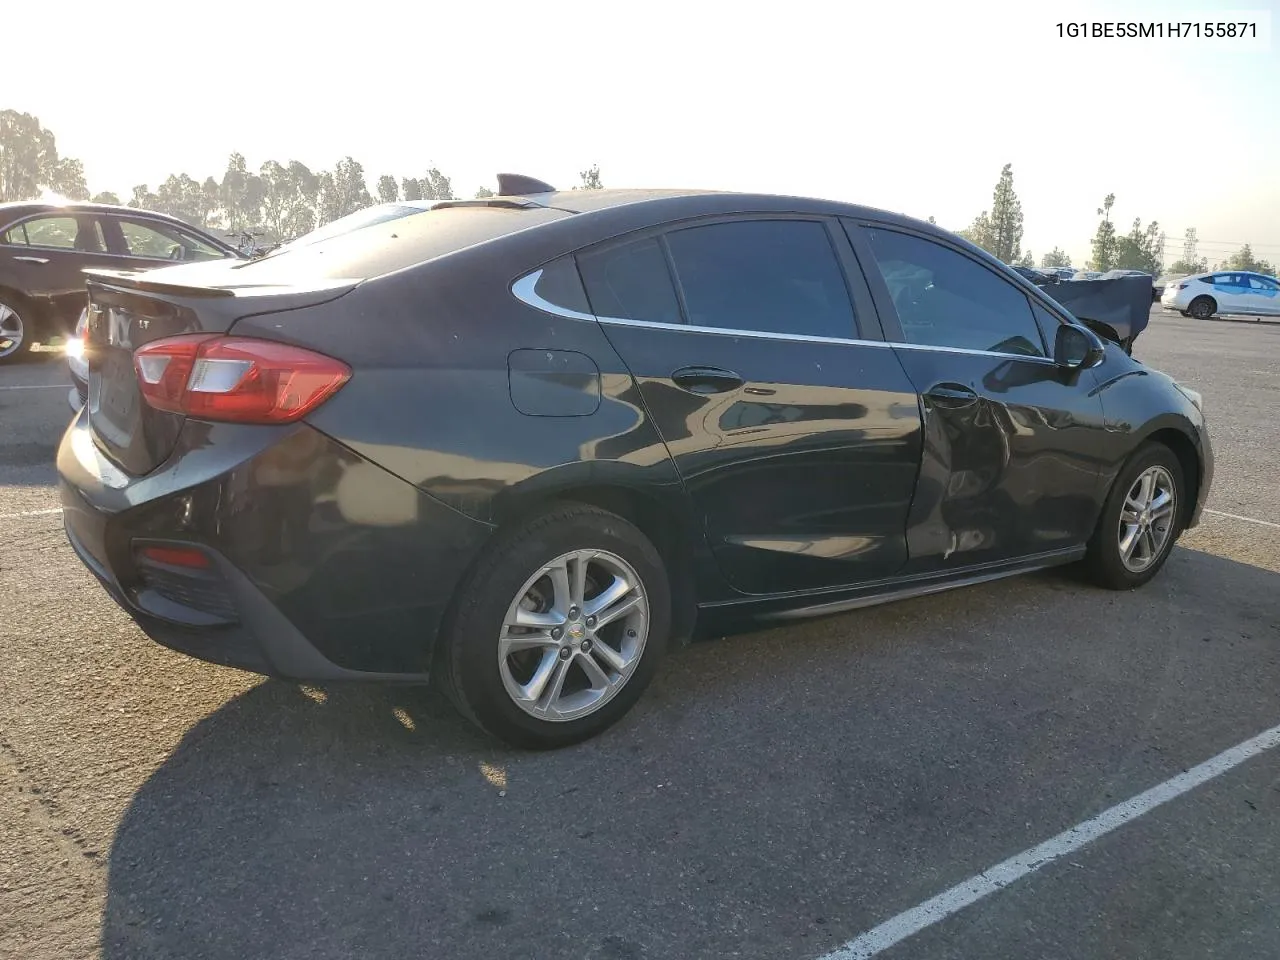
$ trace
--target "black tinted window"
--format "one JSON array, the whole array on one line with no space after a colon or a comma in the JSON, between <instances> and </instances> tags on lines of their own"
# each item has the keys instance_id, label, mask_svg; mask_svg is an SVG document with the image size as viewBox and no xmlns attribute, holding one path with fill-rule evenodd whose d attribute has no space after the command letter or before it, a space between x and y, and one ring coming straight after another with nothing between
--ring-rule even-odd
<instances>
[{"instance_id":1,"label":"black tinted window","mask_svg":"<svg viewBox=\"0 0 1280 960\"><path fill-rule=\"evenodd\" d=\"M528 278L534 300L544 302L534 304L544 308L548 305L575 313L586 314L591 313L573 257L564 257L541 268Z\"/></svg>"},{"instance_id":2,"label":"black tinted window","mask_svg":"<svg viewBox=\"0 0 1280 960\"><path fill-rule=\"evenodd\" d=\"M1058 328L1062 323L1052 314L1033 300L1032 305L1033 313L1045 343L1050 345L1054 344Z\"/></svg>"},{"instance_id":3,"label":"black tinted window","mask_svg":"<svg viewBox=\"0 0 1280 960\"><path fill-rule=\"evenodd\" d=\"M910 343L1037 356L1046 355L1027 297L1014 285L969 258L933 241L887 230L867 230L869 241L901 322L905 340Z\"/></svg>"},{"instance_id":4,"label":"black tinted window","mask_svg":"<svg viewBox=\"0 0 1280 960\"><path fill-rule=\"evenodd\" d=\"M690 325L839 338L857 336L850 296L824 224L811 221L760 220L723 223L674 231L667 238L678 279L683 292Z\"/></svg>"},{"instance_id":5,"label":"black tinted window","mask_svg":"<svg viewBox=\"0 0 1280 960\"><path fill-rule=\"evenodd\" d=\"M663 250L656 239L648 239L596 252L591 252L578 256L579 267L592 310L597 316L675 324L683 322Z\"/></svg>"}]
</instances>

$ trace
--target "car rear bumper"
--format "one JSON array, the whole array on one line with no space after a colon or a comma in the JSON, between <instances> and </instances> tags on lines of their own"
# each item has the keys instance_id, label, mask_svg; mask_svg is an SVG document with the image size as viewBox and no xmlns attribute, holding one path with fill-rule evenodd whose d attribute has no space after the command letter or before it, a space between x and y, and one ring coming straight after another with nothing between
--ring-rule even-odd
<instances>
[{"instance_id":1,"label":"car rear bumper","mask_svg":"<svg viewBox=\"0 0 1280 960\"><path fill-rule=\"evenodd\" d=\"M87 395L88 391L87 382L83 380L74 371L71 373L72 385L68 394L68 403L73 411L78 411L82 409L87 401Z\"/></svg>"},{"instance_id":2,"label":"car rear bumper","mask_svg":"<svg viewBox=\"0 0 1280 960\"><path fill-rule=\"evenodd\" d=\"M489 527L456 512L309 427L254 428L188 423L170 460L146 477L126 477L96 448L83 410L65 434L57 457L64 521L69 544L115 600L155 642L201 659L272 676L303 680L426 681L436 634L458 579L489 533ZM209 559L208 569L193 571L141 563L135 550L144 542L196 547Z\"/></svg>"}]
</instances>

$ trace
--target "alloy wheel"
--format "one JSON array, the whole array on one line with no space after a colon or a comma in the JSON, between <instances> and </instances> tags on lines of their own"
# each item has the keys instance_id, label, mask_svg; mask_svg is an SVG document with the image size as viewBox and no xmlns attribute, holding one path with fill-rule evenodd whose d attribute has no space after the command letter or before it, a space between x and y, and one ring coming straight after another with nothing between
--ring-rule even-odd
<instances>
[{"instance_id":1,"label":"alloy wheel","mask_svg":"<svg viewBox=\"0 0 1280 960\"><path fill-rule=\"evenodd\" d=\"M503 685L511 699L526 713L543 721L569 721L594 713L615 696L631 677L643 654L649 626L648 598L643 583L633 567L617 555L603 550L576 550L557 557L528 579L508 609L498 643L498 663Z\"/></svg>"},{"instance_id":2,"label":"alloy wheel","mask_svg":"<svg viewBox=\"0 0 1280 960\"><path fill-rule=\"evenodd\" d=\"M25 337L25 329L22 319L18 313L6 304L0 302L0 360L18 352L21 348Z\"/></svg>"},{"instance_id":3,"label":"alloy wheel","mask_svg":"<svg viewBox=\"0 0 1280 960\"><path fill-rule=\"evenodd\" d=\"M1153 465L1142 472L1134 481L1126 495L1120 514L1118 536L1118 547L1123 565L1132 573L1139 573L1146 569L1160 557L1172 535L1176 518L1177 496L1176 486L1169 471L1163 466Z\"/></svg>"}]
</instances>

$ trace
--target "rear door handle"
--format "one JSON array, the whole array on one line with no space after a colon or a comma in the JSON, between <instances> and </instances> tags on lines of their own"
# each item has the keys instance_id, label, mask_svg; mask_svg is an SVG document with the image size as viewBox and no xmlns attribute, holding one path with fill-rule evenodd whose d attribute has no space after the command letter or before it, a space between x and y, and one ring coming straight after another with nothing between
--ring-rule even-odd
<instances>
[{"instance_id":1,"label":"rear door handle","mask_svg":"<svg viewBox=\"0 0 1280 960\"><path fill-rule=\"evenodd\" d=\"M705 395L727 392L743 387L745 381L734 372L715 367L689 366L677 370L671 374L672 381L682 388L696 394Z\"/></svg>"},{"instance_id":2,"label":"rear door handle","mask_svg":"<svg viewBox=\"0 0 1280 960\"><path fill-rule=\"evenodd\" d=\"M925 393L926 397L934 402L935 406L947 409L960 409L976 404L979 395L972 389L961 384L948 382L936 384Z\"/></svg>"},{"instance_id":3,"label":"rear door handle","mask_svg":"<svg viewBox=\"0 0 1280 960\"><path fill-rule=\"evenodd\" d=\"M16 261L26 262L36 264L43 265L49 262L47 258L44 258L32 256L16 256L12 258Z\"/></svg>"}]
</instances>

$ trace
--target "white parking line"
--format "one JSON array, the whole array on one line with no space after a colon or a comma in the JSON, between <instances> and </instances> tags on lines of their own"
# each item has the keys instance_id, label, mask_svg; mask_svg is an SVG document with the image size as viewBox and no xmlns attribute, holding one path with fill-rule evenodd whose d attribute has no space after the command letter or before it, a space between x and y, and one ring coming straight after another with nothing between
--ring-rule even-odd
<instances>
[{"instance_id":1,"label":"white parking line","mask_svg":"<svg viewBox=\"0 0 1280 960\"><path fill-rule=\"evenodd\" d=\"M64 384L30 385L18 385L0 386L0 391L15 390L50 389L59 389L66 390L73 386L69 383Z\"/></svg>"},{"instance_id":2,"label":"white parking line","mask_svg":"<svg viewBox=\"0 0 1280 960\"><path fill-rule=\"evenodd\" d=\"M62 512L62 507L53 508L21 512L17 513L0 515L0 520L18 519L19 518L49 515L58 514Z\"/></svg>"},{"instance_id":3,"label":"white parking line","mask_svg":"<svg viewBox=\"0 0 1280 960\"><path fill-rule=\"evenodd\" d=\"M907 938L1153 810L1163 804L1223 774L1242 763L1280 744L1280 726L1276 726L1063 832L1039 845L1006 860L873 928L826 956L821 960L868 960Z\"/></svg>"},{"instance_id":4,"label":"white parking line","mask_svg":"<svg viewBox=\"0 0 1280 960\"><path fill-rule=\"evenodd\" d=\"M1203 512L1211 515L1233 519L1273 528L1280 529L1280 523L1214 510L1205 508Z\"/></svg>"}]
</instances>

